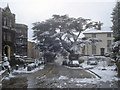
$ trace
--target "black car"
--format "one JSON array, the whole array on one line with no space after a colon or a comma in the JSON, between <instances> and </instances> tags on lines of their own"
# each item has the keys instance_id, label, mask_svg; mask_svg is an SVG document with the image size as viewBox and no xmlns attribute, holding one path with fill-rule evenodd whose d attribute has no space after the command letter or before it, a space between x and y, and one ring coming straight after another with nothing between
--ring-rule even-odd
<instances>
[{"instance_id":1,"label":"black car","mask_svg":"<svg viewBox=\"0 0 120 90\"><path fill-rule=\"evenodd\" d=\"M69 60L64 60L62 64L63 65L68 65L69 64Z\"/></svg>"}]
</instances>

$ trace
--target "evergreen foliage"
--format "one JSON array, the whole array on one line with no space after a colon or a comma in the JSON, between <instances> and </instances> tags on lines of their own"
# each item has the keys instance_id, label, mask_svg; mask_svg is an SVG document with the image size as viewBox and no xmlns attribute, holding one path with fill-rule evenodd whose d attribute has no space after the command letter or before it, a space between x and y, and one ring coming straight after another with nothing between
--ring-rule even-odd
<instances>
[{"instance_id":1,"label":"evergreen foliage","mask_svg":"<svg viewBox=\"0 0 120 90\"><path fill-rule=\"evenodd\" d=\"M119 41L120 39L120 0L118 3L117 1L115 8L113 9L112 16L112 20L113 24L112 28L114 35L115 41Z\"/></svg>"},{"instance_id":2,"label":"evergreen foliage","mask_svg":"<svg viewBox=\"0 0 120 90\"><path fill-rule=\"evenodd\" d=\"M80 37L81 32L87 29L91 28L95 28L100 29L100 28L102 24L101 22L96 22L92 21L89 19L85 19L81 17L77 18L73 18L68 16L69 15L53 15L52 18L46 20L41 22L37 22L33 23L33 28L32 28L34 32L34 40L37 40L38 42L38 46L42 52L52 52L56 53L64 51L64 50L70 53L74 51L74 52L79 51L80 45L80 40L81 42L79 35Z\"/></svg>"},{"instance_id":3,"label":"evergreen foliage","mask_svg":"<svg viewBox=\"0 0 120 90\"><path fill-rule=\"evenodd\" d=\"M112 28L115 40L114 38L114 40L115 42L113 46L113 57L115 60L117 68L119 78L120 76L120 1L117 1L115 8L113 9L112 16L112 20L113 24Z\"/></svg>"}]
</instances>

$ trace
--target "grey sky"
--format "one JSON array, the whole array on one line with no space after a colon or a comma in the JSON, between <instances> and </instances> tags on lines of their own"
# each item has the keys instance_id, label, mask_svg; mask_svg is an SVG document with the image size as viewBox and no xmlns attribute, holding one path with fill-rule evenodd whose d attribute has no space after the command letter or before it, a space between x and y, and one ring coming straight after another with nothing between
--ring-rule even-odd
<instances>
[{"instance_id":1,"label":"grey sky","mask_svg":"<svg viewBox=\"0 0 120 90\"><path fill-rule=\"evenodd\" d=\"M116 0L1 0L0 3L0 7L4 8L5 7L7 6L7 2L8 3L12 12L12 13L16 14L16 22L18 23L22 23L28 25L29 30L28 35L29 36L28 39L31 40L32 40L32 32L31 27L32 29L32 23L39 21L43 21L49 18L54 14L64 15L65 14L69 15L71 17L79 18L77 17L89 18L95 21L100 21L104 23L104 26L110 26L112 25L111 20L111 13L115 5Z\"/></svg>"}]
</instances>

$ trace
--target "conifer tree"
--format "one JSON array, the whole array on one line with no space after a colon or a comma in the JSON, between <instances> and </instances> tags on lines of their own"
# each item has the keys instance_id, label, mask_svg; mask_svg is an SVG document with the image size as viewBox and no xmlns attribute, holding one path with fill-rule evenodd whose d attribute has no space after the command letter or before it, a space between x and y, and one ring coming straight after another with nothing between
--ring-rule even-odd
<instances>
[{"instance_id":1,"label":"conifer tree","mask_svg":"<svg viewBox=\"0 0 120 90\"><path fill-rule=\"evenodd\" d=\"M114 35L115 41L119 41L120 39L120 1L117 1L115 8L113 9L112 16L112 20L113 24L112 28Z\"/></svg>"},{"instance_id":2,"label":"conifer tree","mask_svg":"<svg viewBox=\"0 0 120 90\"><path fill-rule=\"evenodd\" d=\"M115 8L113 9L112 16L112 20L113 26L112 27L113 33L115 40L114 38L113 52L114 57L113 57L115 60L117 68L119 78L120 76L120 1L117 1Z\"/></svg>"}]
</instances>

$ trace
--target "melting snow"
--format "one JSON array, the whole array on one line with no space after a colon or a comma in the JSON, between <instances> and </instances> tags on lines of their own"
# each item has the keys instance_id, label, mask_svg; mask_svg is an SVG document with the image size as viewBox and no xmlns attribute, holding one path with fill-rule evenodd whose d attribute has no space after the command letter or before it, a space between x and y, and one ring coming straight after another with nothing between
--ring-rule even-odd
<instances>
[{"instance_id":1,"label":"melting snow","mask_svg":"<svg viewBox=\"0 0 120 90\"><path fill-rule=\"evenodd\" d=\"M112 66L113 67L109 66L105 68L107 70L102 70L98 68L95 68L90 71L92 71L99 75L100 77L101 75L101 80L104 82L115 80L117 80L117 76L116 78L117 74L117 72L112 70L116 68ZM101 66L100 68L102 68Z\"/></svg>"},{"instance_id":2,"label":"melting snow","mask_svg":"<svg viewBox=\"0 0 120 90\"><path fill-rule=\"evenodd\" d=\"M80 67L74 67L64 66L71 69L83 69Z\"/></svg>"},{"instance_id":3,"label":"melting snow","mask_svg":"<svg viewBox=\"0 0 120 90\"><path fill-rule=\"evenodd\" d=\"M72 78L71 77L70 82L82 83L86 83L95 84L101 82L101 81L104 82L111 81L109 82L113 81L117 81L120 80L120 78L117 77L117 71L115 71L113 70L117 67L115 65L111 66L109 66L107 65L107 61L99 61L98 64L99 65L87 65L87 57L81 57L86 61L80 65L85 69L92 68L90 70L92 71L101 77L102 78L98 78L96 75L96 78L91 78L93 79L89 78L83 78L85 79L79 78ZM94 58L103 58L100 60L105 59L106 60L106 58L102 56L98 56ZM78 86L82 86L79 84L75 85ZM90 72L92 74L94 73L92 73L88 70L86 71ZM101 70L104 69L106 70Z\"/></svg>"},{"instance_id":4,"label":"melting snow","mask_svg":"<svg viewBox=\"0 0 120 90\"><path fill-rule=\"evenodd\" d=\"M59 80L64 80L69 78L66 76L61 76L60 75Z\"/></svg>"},{"instance_id":5,"label":"melting snow","mask_svg":"<svg viewBox=\"0 0 120 90\"><path fill-rule=\"evenodd\" d=\"M41 65L41 66L34 69L30 71L27 71L27 66L25 69L21 68L19 70L15 70L12 72L21 73L33 73L39 70L40 70L44 69L44 65Z\"/></svg>"},{"instance_id":6,"label":"melting snow","mask_svg":"<svg viewBox=\"0 0 120 90\"><path fill-rule=\"evenodd\" d=\"M0 76L1 75L7 70L1 70L0 72Z\"/></svg>"}]
</instances>

